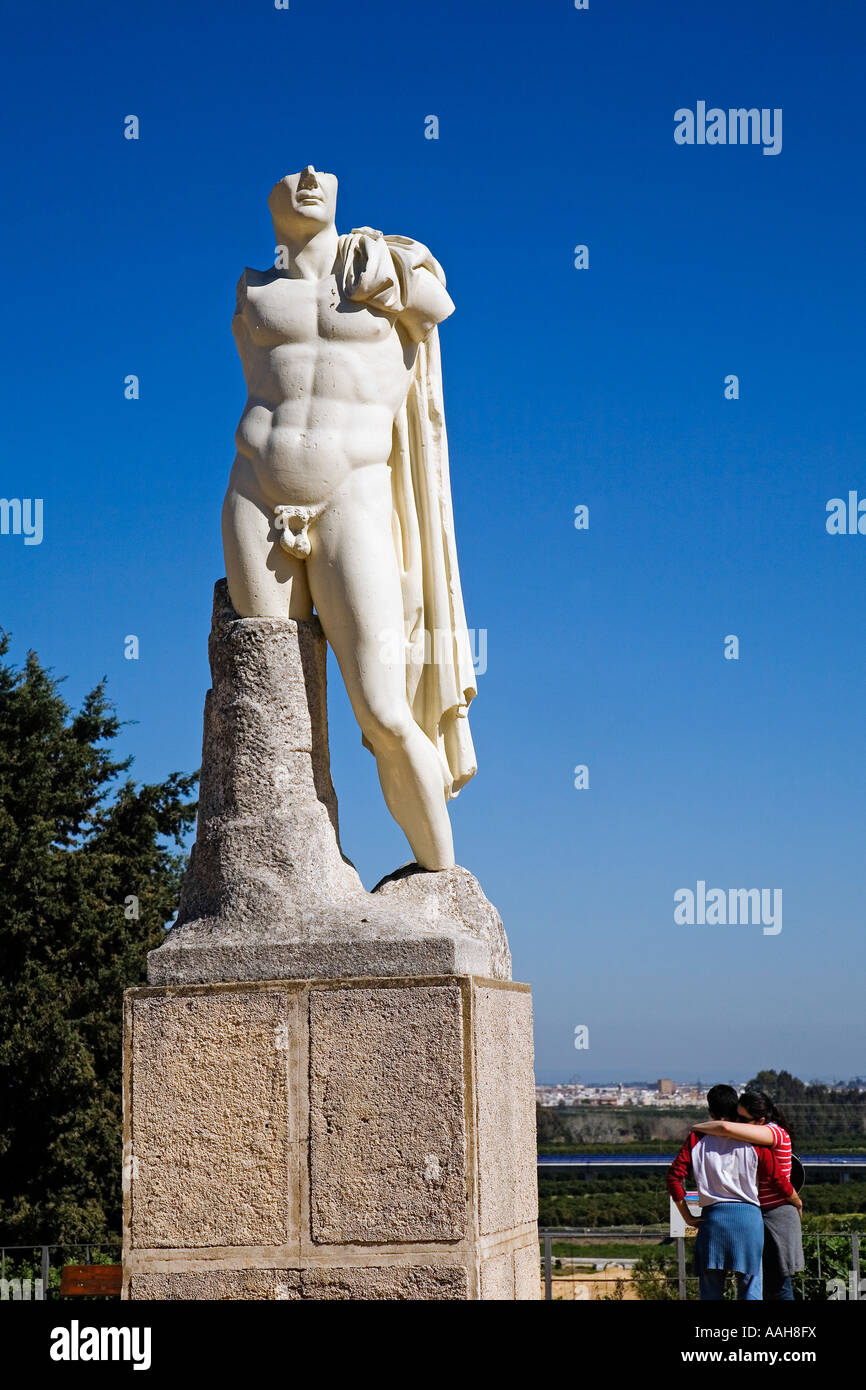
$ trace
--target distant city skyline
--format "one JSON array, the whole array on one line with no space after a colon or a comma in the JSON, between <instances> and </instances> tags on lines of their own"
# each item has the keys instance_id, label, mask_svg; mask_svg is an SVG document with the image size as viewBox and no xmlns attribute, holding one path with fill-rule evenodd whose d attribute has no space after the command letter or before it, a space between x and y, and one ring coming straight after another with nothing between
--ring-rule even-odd
<instances>
[{"instance_id":1,"label":"distant city skyline","mask_svg":"<svg viewBox=\"0 0 866 1390\"><path fill-rule=\"evenodd\" d=\"M618 1085L628 1088L644 1087L649 1089L655 1086L660 1078L669 1078L680 1088L699 1086L707 1089L715 1084L729 1084L742 1088L756 1073L752 1072L738 1079L732 1076L713 1076L685 1077L669 1071L648 1079L628 1079L618 1074L595 1073L591 1075L561 1074L536 1074L536 1086L556 1086L579 1085L604 1087ZM857 1084L866 1087L866 1078L858 1075L850 1077L839 1076L799 1077L806 1085L819 1084L827 1086Z\"/></svg>"}]
</instances>

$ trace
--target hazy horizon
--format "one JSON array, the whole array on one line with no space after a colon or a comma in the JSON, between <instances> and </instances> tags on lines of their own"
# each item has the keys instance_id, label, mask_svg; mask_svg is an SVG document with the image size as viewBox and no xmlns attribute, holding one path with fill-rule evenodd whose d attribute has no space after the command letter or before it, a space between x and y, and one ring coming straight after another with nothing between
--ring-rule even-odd
<instances>
[{"instance_id":1,"label":"hazy horizon","mask_svg":"<svg viewBox=\"0 0 866 1390\"><path fill-rule=\"evenodd\" d=\"M710 1076L700 1073L695 1078L686 1078L681 1073L659 1072L652 1077L642 1080L629 1080L618 1073L605 1074L600 1071L589 1075L571 1074L536 1076L536 1085L568 1085L607 1086L620 1084L627 1088L632 1087L654 1088L659 1079L669 1079L679 1086L690 1087L699 1086L705 1090L716 1084L745 1085L756 1073L740 1076ZM804 1084L843 1085L859 1082L866 1086L866 1077L823 1076L819 1077L800 1077Z\"/></svg>"}]
</instances>

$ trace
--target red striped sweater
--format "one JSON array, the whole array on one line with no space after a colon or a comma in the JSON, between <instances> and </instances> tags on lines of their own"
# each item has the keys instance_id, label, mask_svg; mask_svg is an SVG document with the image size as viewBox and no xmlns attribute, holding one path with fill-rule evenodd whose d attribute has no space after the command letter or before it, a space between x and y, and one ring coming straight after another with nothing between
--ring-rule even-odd
<instances>
[{"instance_id":1,"label":"red striped sweater","mask_svg":"<svg viewBox=\"0 0 866 1390\"><path fill-rule=\"evenodd\" d=\"M779 1130L779 1135L784 1135L788 1142L787 1172L785 1170L781 1147L756 1146L758 1158L757 1174L759 1203L763 1209L779 1206L795 1193L790 1181L791 1161L790 1140L785 1131ZM691 1165L692 1150L703 1136L692 1131L669 1168L666 1180L667 1190L675 1202L683 1200L685 1195L683 1184Z\"/></svg>"}]
</instances>

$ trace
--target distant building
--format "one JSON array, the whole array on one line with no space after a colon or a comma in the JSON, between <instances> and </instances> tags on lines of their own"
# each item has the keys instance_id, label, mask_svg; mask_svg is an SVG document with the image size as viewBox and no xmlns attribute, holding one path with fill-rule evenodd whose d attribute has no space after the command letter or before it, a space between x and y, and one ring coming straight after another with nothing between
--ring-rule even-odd
<instances>
[{"instance_id":1,"label":"distant building","mask_svg":"<svg viewBox=\"0 0 866 1390\"><path fill-rule=\"evenodd\" d=\"M631 1107L650 1107L662 1110L685 1107L702 1108L705 1102L705 1090L694 1085L677 1083L668 1078L662 1078L656 1083L621 1085L594 1085L571 1082L536 1086L536 1098L541 1106L571 1109L580 1106Z\"/></svg>"}]
</instances>

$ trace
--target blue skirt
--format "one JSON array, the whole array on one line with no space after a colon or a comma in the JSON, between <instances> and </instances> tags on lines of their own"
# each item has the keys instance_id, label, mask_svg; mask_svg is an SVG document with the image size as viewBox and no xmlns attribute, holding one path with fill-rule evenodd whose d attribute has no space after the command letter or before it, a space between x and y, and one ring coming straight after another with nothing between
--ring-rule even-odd
<instances>
[{"instance_id":1,"label":"blue skirt","mask_svg":"<svg viewBox=\"0 0 866 1390\"><path fill-rule=\"evenodd\" d=\"M764 1232L764 1224L760 1207L746 1202L726 1201L703 1207L701 1222L696 1235L694 1254L694 1273L700 1275L711 1269L735 1271L751 1278L761 1273Z\"/></svg>"}]
</instances>

